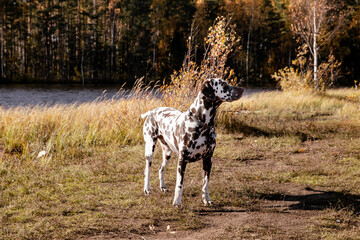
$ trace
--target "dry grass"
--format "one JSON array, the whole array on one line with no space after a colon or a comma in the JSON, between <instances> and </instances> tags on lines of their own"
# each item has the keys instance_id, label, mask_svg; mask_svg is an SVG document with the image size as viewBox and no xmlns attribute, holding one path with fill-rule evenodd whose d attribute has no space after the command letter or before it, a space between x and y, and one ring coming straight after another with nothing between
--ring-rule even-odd
<instances>
[{"instance_id":1,"label":"dry grass","mask_svg":"<svg viewBox=\"0 0 360 240\"><path fill-rule=\"evenodd\" d=\"M116 144L121 146L139 144L142 140L142 122L140 115L160 104L160 101L150 93L150 89L146 88L142 89L142 85L138 84L131 92L121 90L117 98L103 101L99 100L92 103L67 105L58 105L47 107L40 106L28 107L21 107L6 109L0 109L0 136L5 152L11 155L16 155L19 159L27 161L36 159L40 151L46 151L46 157L41 161L62 161L86 156L86 153L90 151L95 147Z\"/></svg>"},{"instance_id":2,"label":"dry grass","mask_svg":"<svg viewBox=\"0 0 360 240\"><path fill-rule=\"evenodd\" d=\"M241 107L250 111L257 111L276 112L274 113L282 112L310 114L327 114L336 117L355 117L360 115L359 110L359 105L347 98L358 91L351 89L333 89L328 91L324 94L313 94L309 93L293 95L279 91L264 92L244 97L241 101L235 102L233 107Z\"/></svg>"},{"instance_id":3,"label":"dry grass","mask_svg":"<svg viewBox=\"0 0 360 240\"><path fill-rule=\"evenodd\" d=\"M88 104L65 106L1 109L0 117L0 239L79 239L120 237L137 239L143 236L166 239L183 236L200 239L235 238L257 238L288 239L295 236L299 239L359 239L358 229L360 225L359 210L360 159L359 142L360 125L359 104L346 98L356 90L341 89L328 91L326 95L304 95L292 96L279 92L259 93L222 107L217 119L218 143L214 158L214 167L210 184L211 195L217 206L211 208L201 207L201 163L191 164L186 172L183 209L174 209L171 205L176 172L175 159L170 164L165 178L171 193L163 195L157 187L156 169L160 164L161 152L157 153L152 176L153 195L146 197L142 193L144 165L140 114L162 104L157 98L152 98L144 92L131 95L139 97ZM48 151L44 157L36 158L40 150ZM235 221L226 221L230 217L234 217Z\"/></svg>"},{"instance_id":4,"label":"dry grass","mask_svg":"<svg viewBox=\"0 0 360 240\"><path fill-rule=\"evenodd\" d=\"M230 132L239 131L246 135L264 135L268 136L273 135L277 136L284 135L298 135L304 138L324 138L329 133L337 132L339 134L357 136L359 127L360 111L359 102L355 102L348 99L348 96L357 92L353 89L338 89L336 90L329 90L326 94L320 95L312 94L292 95L282 92L270 92L260 93L245 97L241 100L227 105L222 108L223 112L219 116L220 127L226 128Z\"/></svg>"}]
</instances>

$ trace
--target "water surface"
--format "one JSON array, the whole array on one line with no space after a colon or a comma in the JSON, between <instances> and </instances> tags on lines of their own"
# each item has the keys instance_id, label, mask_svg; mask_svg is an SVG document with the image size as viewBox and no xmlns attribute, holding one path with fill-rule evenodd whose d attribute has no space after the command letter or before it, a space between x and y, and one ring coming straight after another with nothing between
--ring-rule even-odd
<instances>
[{"instance_id":1,"label":"water surface","mask_svg":"<svg viewBox=\"0 0 360 240\"><path fill-rule=\"evenodd\" d=\"M92 102L99 99L110 99L115 96L116 96L121 86L84 87L64 86L45 86L11 85L9 86L0 86L0 105L6 108L20 106L33 106L38 105L45 106L43 105L51 106L57 104L79 104Z\"/></svg>"},{"instance_id":2,"label":"water surface","mask_svg":"<svg viewBox=\"0 0 360 240\"><path fill-rule=\"evenodd\" d=\"M93 87L54 85L46 86L40 85L0 85L0 106L7 108L21 106L33 106L37 105L44 106L51 106L57 104L75 104L88 103L99 100L110 99L114 97L119 97L118 93L121 86L110 85L106 86L99 86ZM250 88L246 88L242 96L250 95L256 92L265 91L270 91L275 89Z\"/></svg>"}]
</instances>

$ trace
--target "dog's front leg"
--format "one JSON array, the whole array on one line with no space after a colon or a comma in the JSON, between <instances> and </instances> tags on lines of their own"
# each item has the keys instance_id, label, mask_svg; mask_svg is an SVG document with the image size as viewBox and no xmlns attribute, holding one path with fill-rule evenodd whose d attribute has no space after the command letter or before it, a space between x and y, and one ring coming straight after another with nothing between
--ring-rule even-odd
<instances>
[{"instance_id":1,"label":"dog's front leg","mask_svg":"<svg viewBox=\"0 0 360 240\"><path fill-rule=\"evenodd\" d=\"M187 163L182 157L179 157L177 169L177 177L175 189L175 194L173 204L175 206L179 206L179 208L182 204L182 200L183 184L184 176Z\"/></svg>"},{"instance_id":2,"label":"dog's front leg","mask_svg":"<svg viewBox=\"0 0 360 240\"><path fill-rule=\"evenodd\" d=\"M203 187L202 189L203 193L202 198L205 206L210 205L214 204L213 203L210 197L209 192L209 181L212 164L212 157L208 157L210 158L203 159L203 168L204 172Z\"/></svg>"}]
</instances>

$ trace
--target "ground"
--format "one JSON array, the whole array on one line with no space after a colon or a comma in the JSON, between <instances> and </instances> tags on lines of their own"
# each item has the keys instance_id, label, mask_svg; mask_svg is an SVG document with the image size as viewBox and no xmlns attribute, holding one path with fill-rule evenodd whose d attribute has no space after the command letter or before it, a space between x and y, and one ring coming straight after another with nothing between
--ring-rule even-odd
<instances>
[{"instance_id":1,"label":"ground","mask_svg":"<svg viewBox=\"0 0 360 240\"><path fill-rule=\"evenodd\" d=\"M277 92L264 93L243 99L238 105L226 105L217 115L217 144L214 155L209 187L214 206L202 206L201 191L203 174L201 162L192 163L187 166L184 182L183 205L180 209L172 206L176 176L176 156L171 160L164 177L169 191L166 195L159 189L158 170L161 163L161 151L157 151L152 166L151 182L152 194L146 197L143 191L145 162L140 115L144 102L134 101L132 111L122 111L119 124L107 112L113 112L113 103L104 103L65 107L25 109L15 109L2 112L0 124L0 239L196 239L360 239L360 140L359 103L337 94L349 91L337 90L326 95L292 96ZM45 150L46 154L38 158L38 153ZM120 109L124 109L124 102L119 102Z\"/></svg>"},{"instance_id":2,"label":"ground","mask_svg":"<svg viewBox=\"0 0 360 240\"><path fill-rule=\"evenodd\" d=\"M302 141L278 138L271 139L250 137L249 139L232 135L223 135L218 145L218 151L215 155L214 162L214 170L212 174L212 188L215 193L215 205L210 207L201 207L200 196L201 179L195 176L200 169L200 164L195 163L188 173L184 191L185 197L183 209L176 209L172 211L190 211L195 219L195 226L189 226L180 220L169 220L161 221L161 216L154 222L145 221L138 219L136 224L141 229L118 232L111 232L85 235L82 239L344 239L360 239L360 234L356 229L360 228L359 209L360 197L358 189L360 169L355 169L357 178L350 182L346 180L348 176L345 172L343 183L341 177L332 177L338 170L332 168L345 159L357 156L356 163L359 167L359 151L348 152L350 145L346 140L318 140ZM153 183L154 192L152 196L146 197L142 201L150 201L154 204L171 204L172 190L164 196L157 188L157 182ZM216 196L223 191L231 191L225 194L233 200ZM167 175L175 175L174 169L169 169ZM342 164L342 169L346 172L346 164ZM354 189L356 194L351 193Z\"/></svg>"},{"instance_id":3,"label":"ground","mask_svg":"<svg viewBox=\"0 0 360 240\"><path fill-rule=\"evenodd\" d=\"M202 172L200 162L190 164L186 172L183 204L182 208L173 208L172 203L176 171L176 156L171 162L165 176L170 191L164 195L158 188L157 170L160 165L161 153L157 152L153 165L152 178L152 194L146 197L143 193L144 146L140 145L109 149L99 148L96 153L85 155L78 164L52 165L41 165L41 161L19 165L8 166L3 161L0 173L2 177L1 220L2 226L0 239L187 239L360 239L359 229L360 225L360 159L359 138L339 138L307 139L296 136L265 137L261 136L245 136L241 134L219 134L211 177L210 192L215 206L202 206L201 197Z\"/></svg>"}]
</instances>

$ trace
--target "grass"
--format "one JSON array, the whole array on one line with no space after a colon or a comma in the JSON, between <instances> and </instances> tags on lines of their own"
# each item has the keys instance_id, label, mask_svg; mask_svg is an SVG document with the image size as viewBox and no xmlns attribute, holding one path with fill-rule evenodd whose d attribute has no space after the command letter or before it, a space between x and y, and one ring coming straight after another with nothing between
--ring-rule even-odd
<instances>
[{"instance_id":1,"label":"grass","mask_svg":"<svg viewBox=\"0 0 360 240\"><path fill-rule=\"evenodd\" d=\"M354 89L329 90L326 95L303 95L291 96L281 92L258 93L244 98L237 102L224 104L219 111L217 120L218 142L214 157L214 165L210 186L210 193L217 206L210 208L201 206L202 163L193 163L186 171L183 209L175 209L171 206L175 181L176 164L174 159L169 165L166 176L166 182L170 190L170 194L162 194L158 188L157 169L160 165L161 151L157 152L152 173L152 196L143 195L143 173L144 169L141 113L161 105L160 101L141 92L133 93L137 97L124 100L100 101L89 104L42 107L0 109L0 239L87 239L92 236L135 238L146 236L169 238L168 225L172 231L188 234L208 231L208 238L262 238L287 239L296 235L300 239L359 239L360 211L358 203L360 199L360 137L360 103L347 99ZM209 223L209 218L219 222L215 232ZM46 150L46 155L38 158L38 152ZM229 217L234 217L234 222L225 221ZM235 224L245 220L244 225ZM301 223L290 219L300 219ZM277 219L277 225L271 220Z\"/></svg>"},{"instance_id":2,"label":"grass","mask_svg":"<svg viewBox=\"0 0 360 240\"><path fill-rule=\"evenodd\" d=\"M127 98L114 98L110 100L101 101L101 98L93 103L66 105L58 105L47 107L40 106L30 107L21 107L6 109L0 109L0 136L5 152L16 156L22 160L32 160L36 159L40 151L46 151L46 161L66 161L69 159L83 157L95 147L116 144L123 146L128 145L134 145L142 142L142 121L139 115L155 107L160 101L154 97L148 94L149 88L140 89L142 85L137 85L130 93L123 90L119 92L119 96L127 96Z\"/></svg>"}]
</instances>

